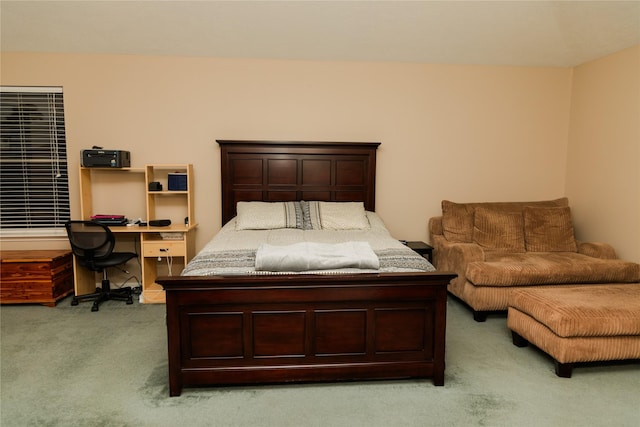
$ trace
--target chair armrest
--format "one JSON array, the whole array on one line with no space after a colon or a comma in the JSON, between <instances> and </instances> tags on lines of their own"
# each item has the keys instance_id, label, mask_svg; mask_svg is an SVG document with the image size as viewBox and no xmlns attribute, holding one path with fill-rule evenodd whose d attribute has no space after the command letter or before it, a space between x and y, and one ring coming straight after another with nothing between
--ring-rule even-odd
<instances>
[{"instance_id":1,"label":"chair armrest","mask_svg":"<svg viewBox=\"0 0 640 427\"><path fill-rule=\"evenodd\" d=\"M598 242L583 242L577 241L578 253L597 258L606 259L617 259L617 254L616 256L615 250L612 246L606 243Z\"/></svg>"}]
</instances>

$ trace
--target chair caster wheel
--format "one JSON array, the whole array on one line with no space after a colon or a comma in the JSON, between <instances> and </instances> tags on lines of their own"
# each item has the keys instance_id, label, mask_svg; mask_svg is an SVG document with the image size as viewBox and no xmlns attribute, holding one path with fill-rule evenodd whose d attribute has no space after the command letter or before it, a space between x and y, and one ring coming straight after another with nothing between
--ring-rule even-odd
<instances>
[{"instance_id":1,"label":"chair caster wheel","mask_svg":"<svg viewBox=\"0 0 640 427\"><path fill-rule=\"evenodd\" d=\"M71 306L75 306L79 305L79 301L77 299L73 298L71 302Z\"/></svg>"},{"instance_id":2,"label":"chair caster wheel","mask_svg":"<svg viewBox=\"0 0 640 427\"><path fill-rule=\"evenodd\" d=\"M92 312L96 312L99 311L99 307L95 305L93 305L91 309Z\"/></svg>"},{"instance_id":3,"label":"chair caster wheel","mask_svg":"<svg viewBox=\"0 0 640 427\"><path fill-rule=\"evenodd\" d=\"M126 304L128 305L133 304L133 300L132 297L129 297L129 299L127 299Z\"/></svg>"}]
</instances>

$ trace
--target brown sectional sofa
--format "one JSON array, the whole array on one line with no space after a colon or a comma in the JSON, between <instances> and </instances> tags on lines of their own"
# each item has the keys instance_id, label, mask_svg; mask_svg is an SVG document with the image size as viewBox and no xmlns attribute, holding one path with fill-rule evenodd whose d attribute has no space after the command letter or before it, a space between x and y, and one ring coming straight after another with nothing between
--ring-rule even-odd
<instances>
[{"instance_id":1,"label":"brown sectional sofa","mask_svg":"<svg viewBox=\"0 0 640 427\"><path fill-rule=\"evenodd\" d=\"M473 309L475 321L484 321L489 312L507 310L509 297L514 289L540 288L611 283L640 283L640 264L625 261L617 258L615 251L609 244L580 242L575 240L568 199L562 198L556 200L525 202L456 203L446 200L442 201L442 215L429 220L431 243L434 248L434 264L438 270L453 271L459 275L449 283L449 292L465 302Z\"/></svg>"}]
</instances>

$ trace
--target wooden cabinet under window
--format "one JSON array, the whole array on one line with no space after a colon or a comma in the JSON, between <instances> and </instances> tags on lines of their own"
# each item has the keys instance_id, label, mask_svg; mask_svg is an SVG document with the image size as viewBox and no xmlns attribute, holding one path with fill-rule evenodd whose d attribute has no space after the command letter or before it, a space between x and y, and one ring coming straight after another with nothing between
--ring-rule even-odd
<instances>
[{"instance_id":1,"label":"wooden cabinet under window","mask_svg":"<svg viewBox=\"0 0 640 427\"><path fill-rule=\"evenodd\" d=\"M0 252L1 263L0 284L0 300L1 304L38 303L52 307L60 300L73 292L73 274L72 253L67 250L14 250Z\"/></svg>"}]
</instances>

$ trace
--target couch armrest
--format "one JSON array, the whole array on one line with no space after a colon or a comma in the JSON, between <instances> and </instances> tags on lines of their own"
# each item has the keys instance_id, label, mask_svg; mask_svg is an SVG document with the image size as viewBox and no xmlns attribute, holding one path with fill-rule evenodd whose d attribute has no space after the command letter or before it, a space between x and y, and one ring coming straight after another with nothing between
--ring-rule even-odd
<instances>
[{"instance_id":1,"label":"couch armrest","mask_svg":"<svg viewBox=\"0 0 640 427\"><path fill-rule=\"evenodd\" d=\"M459 280L462 284L466 280L466 268L469 263L477 261L484 261L485 258L484 251L480 246L474 243L453 243L448 241L441 235L432 235L432 246L434 246L434 265L438 270L445 271L453 271L459 276L451 282Z\"/></svg>"},{"instance_id":2,"label":"couch armrest","mask_svg":"<svg viewBox=\"0 0 640 427\"><path fill-rule=\"evenodd\" d=\"M578 253L597 258L606 259L617 259L617 254L616 256L615 250L612 246L606 243L598 242L583 242L577 241Z\"/></svg>"},{"instance_id":3,"label":"couch armrest","mask_svg":"<svg viewBox=\"0 0 640 427\"><path fill-rule=\"evenodd\" d=\"M440 235L441 237L443 234L442 220L442 216L437 216L429 219L428 226L429 234L432 239L434 238L432 236ZM433 243L433 239L431 242Z\"/></svg>"}]
</instances>

